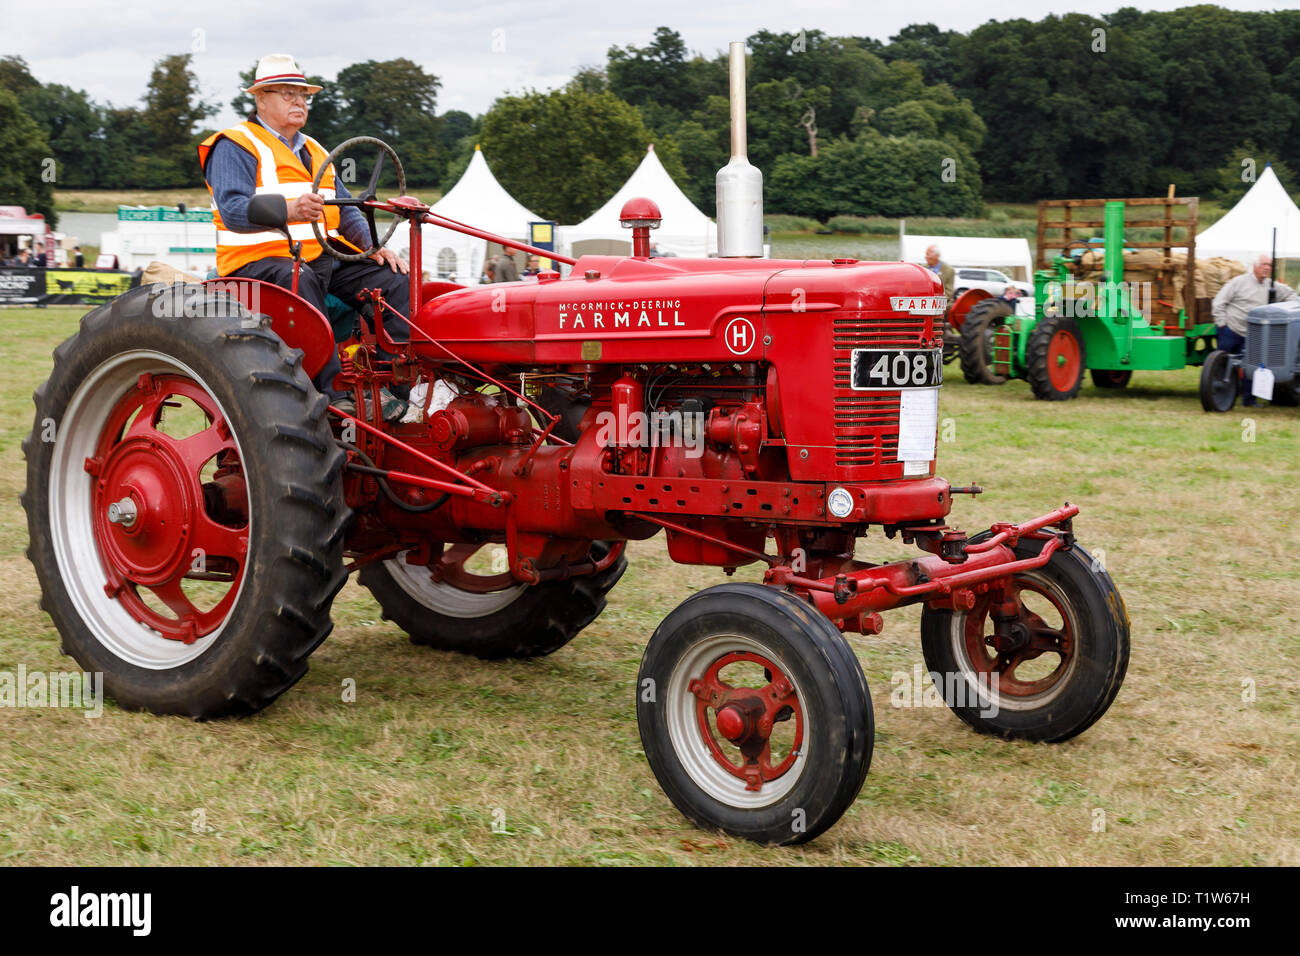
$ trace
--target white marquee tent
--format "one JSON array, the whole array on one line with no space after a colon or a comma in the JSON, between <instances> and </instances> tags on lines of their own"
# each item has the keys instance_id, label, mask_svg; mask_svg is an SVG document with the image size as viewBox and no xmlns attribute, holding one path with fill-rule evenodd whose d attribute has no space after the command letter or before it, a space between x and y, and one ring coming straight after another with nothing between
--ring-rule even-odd
<instances>
[{"instance_id":1,"label":"white marquee tent","mask_svg":"<svg viewBox=\"0 0 1300 956\"><path fill-rule=\"evenodd\" d=\"M589 252L630 254L631 232L620 225L619 214L627 200L637 197L647 197L657 204L663 217L659 229L652 231L651 240L663 252L679 256L702 258L717 253L717 225L701 212L686 196L663 167L651 143L643 160L622 187L601 207L577 225L560 227L558 236L560 251L576 256ZM610 243L622 243L615 253Z\"/></svg>"},{"instance_id":2,"label":"white marquee tent","mask_svg":"<svg viewBox=\"0 0 1300 956\"><path fill-rule=\"evenodd\" d=\"M1249 267L1260 254L1272 252L1273 228L1277 229L1277 259L1300 259L1300 211L1283 187L1271 166L1267 166L1259 178L1241 200L1218 221L1196 236L1196 254L1198 259L1219 256L1238 260Z\"/></svg>"},{"instance_id":3,"label":"white marquee tent","mask_svg":"<svg viewBox=\"0 0 1300 956\"><path fill-rule=\"evenodd\" d=\"M528 223L542 219L513 198L500 184L491 171L480 149L477 145L472 158L461 179L430 209L436 214L507 238L527 241L529 233ZM447 278L464 285L478 284L486 256L487 241L452 230L427 224L422 227L422 251L423 267L433 278ZM394 250L405 255L409 247L409 231L401 225L391 242Z\"/></svg>"}]
</instances>

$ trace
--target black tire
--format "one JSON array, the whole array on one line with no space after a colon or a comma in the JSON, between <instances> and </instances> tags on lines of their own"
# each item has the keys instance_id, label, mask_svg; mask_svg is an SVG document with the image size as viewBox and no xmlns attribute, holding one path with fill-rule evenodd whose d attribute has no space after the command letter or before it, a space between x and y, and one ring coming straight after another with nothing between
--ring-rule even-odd
<instances>
[{"instance_id":1,"label":"black tire","mask_svg":"<svg viewBox=\"0 0 1300 956\"><path fill-rule=\"evenodd\" d=\"M1035 397L1041 400L1056 401L1070 400L1077 396L1083 384L1084 370L1087 366L1085 345L1077 323L1069 316L1053 315L1042 318L1033 328L1026 346L1026 376Z\"/></svg>"},{"instance_id":2,"label":"black tire","mask_svg":"<svg viewBox=\"0 0 1300 956\"><path fill-rule=\"evenodd\" d=\"M1099 388L1108 389L1124 389L1129 383L1132 376L1132 370L1116 370L1090 369L1090 375L1094 385Z\"/></svg>"},{"instance_id":3,"label":"black tire","mask_svg":"<svg viewBox=\"0 0 1300 956\"><path fill-rule=\"evenodd\" d=\"M993 371L993 343L995 333L1013 313L1013 306L1001 298L990 298L979 302L969 310L960 330L960 347L961 367L967 382L974 384L1000 385L1008 381L1006 376Z\"/></svg>"},{"instance_id":4,"label":"black tire","mask_svg":"<svg viewBox=\"0 0 1300 956\"><path fill-rule=\"evenodd\" d=\"M730 583L709 588L688 598L661 623L647 645L638 675L637 716L644 752L659 783L675 806L696 825L762 843L787 845L807 842L833 825L855 800L871 762L874 732L872 705L860 665L844 638L824 615L790 594L756 584ZM702 704L692 688L732 652L747 650L772 666L749 664L766 672L755 681L767 683L754 694L768 692L784 677L799 710L790 709L791 726L782 729L787 736L803 729L803 746L774 752L770 758L782 760L771 772L783 771L750 792L737 772L750 762L742 756L724 761L715 756L704 734L721 747L716 703Z\"/></svg>"},{"instance_id":5,"label":"black tire","mask_svg":"<svg viewBox=\"0 0 1300 956\"><path fill-rule=\"evenodd\" d=\"M30 536L29 554L41 586L41 607L50 615L68 653L88 672L103 672L106 692L123 707L204 719L255 712L265 707L306 674L308 656L330 634L330 603L344 583L343 540L351 515L342 495L340 476L345 457L332 441L325 402L301 367L302 352L290 349L271 331L267 320L252 317L236 302L194 286L144 287L123 295L84 316L78 332L55 349L52 376L35 391L36 425L26 440L27 487L23 495ZM217 482L202 483L202 471L183 466L199 459L222 433L212 424L189 437L206 436L191 446L165 440L164 400L173 408L191 393L211 424L219 413L230 431L219 460L237 467L247 491L223 495ZM148 561L161 554L158 587L183 594L194 573L230 573L223 598L204 613L196 600L170 606L177 621L146 607ZM157 486L177 493L140 494L138 529L100 507L122 487L150 489L149 475L167 473L176 464L176 483ZM87 451L104 464L96 479L82 463ZM185 634L187 618L194 626L192 643L161 636L164 632ZM136 403L141 409L128 430L118 424ZM104 587L120 571L122 588L111 597ZM189 551L190 544L212 541L211 548ZM183 563L201 552L205 563ZM52 422L56 440L43 441Z\"/></svg>"},{"instance_id":6,"label":"black tire","mask_svg":"<svg viewBox=\"0 0 1300 956\"><path fill-rule=\"evenodd\" d=\"M922 609L922 650L927 665L951 710L978 731L1014 739L1059 742L1080 734L1104 714L1119 692L1128 665L1130 646L1129 621L1124 601L1102 565L1078 545L1067 551L1056 551L1042 569L1014 575L1023 620L1034 621L1033 614L1055 606L1062 627L1052 629L1049 618L1038 615L1044 643L1052 633L1064 636L1067 653L1047 652L1055 654L1055 668L1045 674L1019 670L1033 659L1009 660L1010 671L1004 676L1003 658L990 654L984 639L992 633L989 595L981 595L971 612ZM1014 548L1017 560L1037 556L1045 542L1025 538ZM1027 590L1035 596L1026 609L1024 595ZM1052 663L1050 659L1035 666L1039 672ZM976 647L983 659L972 656Z\"/></svg>"},{"instance_id":7,"label":"black tire","mask_svg":"<svg viewBox=\"0 0 1300 956\"><path fill-rule=\"evenodd\" d=\"M369 563L360 570L358 582L367 588L379 603L383 616L407 633L414 644L467 654L486 659L541 657L562 648L606 608L606 597L628 567L623 554L600 574L529 586L521 584L483 595L462 590L447 581L433 582L427 567L406 565L401 557ZM599 541L592 543L591 555L598 560L608 555L610 543Z\"/></svg>"},{"instance_id":8,"label":"black tire","mask_svg":"<svg viewBox=\"0 0 1300 956\"><path fill-rule=\"evenodd\" d=\"M1230 353L1216 349L1207 356L1202 366L1199 387L1199 396L1204 411L1223 413L1230 411L1237 401L1239 377Z\"/></svg>"}]
</instances>

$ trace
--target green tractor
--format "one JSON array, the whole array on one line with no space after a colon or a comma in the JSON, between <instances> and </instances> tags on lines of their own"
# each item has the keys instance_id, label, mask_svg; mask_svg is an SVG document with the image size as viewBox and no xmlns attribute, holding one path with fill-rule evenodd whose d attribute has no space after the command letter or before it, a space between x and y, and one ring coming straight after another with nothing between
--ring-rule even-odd
<instances>
[{"instance_id":1,"label":"green tractor","mask_svg":"<svg viewBox=\"0 0 1300 956\"><path fill-rule=\"evenodd\" d=\"M1016 314L1013 302L991 296L969 307L961 326L960 356L963 373L969 382L996 385L1013 378L1027 379L1036 398L1057 401L1073 399L1082 387L1085 369L1099 388L1124 388L1135 370L1173 370L1202 363L1214 346L1215 328L1206 287L1232 268L1218 262L1202 287L1197 284L1195 244L1198 199L1176 199L1170 197L1117 200L1051 200L1038 203L1038 265L1034 276L1035 304L1032 314ZM1125 223L1125 207L1165 206L1163 218L1137 218ZM1163 239L1125 240L1125 228L1162 228ZM1102 227L1103 240L1077 238L1071 233ZM1076 212L1102 207L1103 219L1074 218ZM1045 254L1050 248L1059 250L1046 268ZM1125 281L1126 263L1138 279ZM1174 216L1176 206L1186 207L1184 215Z\"/></svg>"}]
</instances>

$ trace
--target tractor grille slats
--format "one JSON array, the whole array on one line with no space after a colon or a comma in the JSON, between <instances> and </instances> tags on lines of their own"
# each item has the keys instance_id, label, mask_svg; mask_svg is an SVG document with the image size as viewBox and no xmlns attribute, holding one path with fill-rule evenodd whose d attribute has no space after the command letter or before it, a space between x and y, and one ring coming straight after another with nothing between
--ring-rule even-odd
<instances>
[{"instance_id":1,"label":"tractor grille slats","mask_svg":"<svg viewBox=\"0 0 1300 956\"><path fill-rule=\"evenodd\" d=\"M836 464L842 466L875 466L893 463L897 457L900 396L897 392L861 392L850 389L850 368L853 349L861 348L918 348L927 331L927 316L890 316L878 318L838 318L833 320L832 335L833 418L836 447Z\"/></svg>"}]
</instances>

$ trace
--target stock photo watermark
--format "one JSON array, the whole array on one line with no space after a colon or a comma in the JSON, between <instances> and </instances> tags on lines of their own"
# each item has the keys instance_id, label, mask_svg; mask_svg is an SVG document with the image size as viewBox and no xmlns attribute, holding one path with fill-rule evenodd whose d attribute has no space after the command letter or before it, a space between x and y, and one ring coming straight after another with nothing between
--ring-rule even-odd
<instances>
[{"instance_id":1,"label":"stock photo watermark","mask_svg":"<svg viewBox=\"0 0 1300 956\"><path fill-rule=\"evenodd\" d=\"M28 671L25 665L19 664L16 672L0 671L0 708L21 709L44 709L57 708L83 710L87 719L101 717L103 712L104 678L103 672Z\"/></svg>"}]
</instances>

